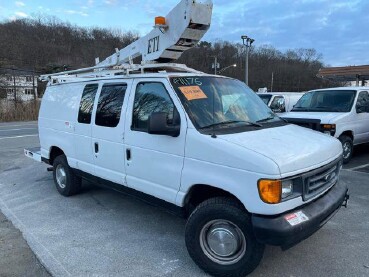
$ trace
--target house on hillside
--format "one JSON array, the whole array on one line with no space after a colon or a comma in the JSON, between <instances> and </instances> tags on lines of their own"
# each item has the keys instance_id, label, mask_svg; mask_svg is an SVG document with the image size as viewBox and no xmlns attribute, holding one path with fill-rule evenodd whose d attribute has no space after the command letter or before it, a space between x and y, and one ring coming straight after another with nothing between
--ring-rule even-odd
<instances>
[{"instance_id":1,"label":"house on hillside","mask_svg":"<svg viewBox=\"0 0 369 277\"><path fill-rule=\"evenodd\" d=\"M38 85L37 81L39 76L35 76L32 72L20 70L6 69L8 70L0 70L0 98L3 99L13 100L16 99L20 101L28 101L33 100L38 98L38 91L37 89Z\"/></svg>"}]
</instances>

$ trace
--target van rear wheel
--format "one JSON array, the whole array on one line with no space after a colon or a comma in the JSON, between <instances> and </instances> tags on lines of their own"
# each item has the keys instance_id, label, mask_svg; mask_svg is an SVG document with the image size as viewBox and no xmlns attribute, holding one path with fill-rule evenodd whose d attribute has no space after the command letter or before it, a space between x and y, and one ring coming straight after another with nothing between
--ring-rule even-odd
<instances>
[{"instance_id":1,"label":"van rear wheel","mask_svg":"<svg viewBox=\"0 0 369 277\"><path fill-rule=\"evenodd\" d=\"M214 276L245 276L253 271L259 264L263 256L265 246L257 242L253 232L250 218L244 208L236 201L230 198L219 197L208 200L199 205L190 216L186 225L186 232L185 234L186 244L189 254L196 264L206 272Z\"/></svg>"},{"instance_id":2,"label":"van rear wheel","mask_svg":"<svg viewBox=\"0 0 369 277\"><path fill-rule=\"evenodd\" d=\"M59 193L65 196L71 196L76 194L80 191L82 182L81 178L75 175L72 170L69 166L65 155L61 155L56 157L53 163L53 174L54 182Z\"/></svg>"},{"instance_id":3,"label":"van rear wheel","mask_svg":"<svg viewBox=\"0 0 369 277\"><path fill-rule=\"evenodd\" d=\"M349 137L345 135L343 135L339 137L340 142L341 141L343 149L343 163L346 164L351 160L353 153L353 140Z\"/></svg>"}]
</instances>

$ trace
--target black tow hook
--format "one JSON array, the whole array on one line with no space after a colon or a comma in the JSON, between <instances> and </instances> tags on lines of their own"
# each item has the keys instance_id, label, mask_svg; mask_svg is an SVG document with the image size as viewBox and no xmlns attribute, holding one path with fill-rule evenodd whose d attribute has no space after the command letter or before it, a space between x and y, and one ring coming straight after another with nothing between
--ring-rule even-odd
<instances>
[{"instance_id":1,"label":"black tow hook","mask_svg":"<svg viewBox=\"0 0 369 277\"><path fill-rule=\"evenodd\" d=\"M48 172L52 172L54 170L53 167L48 167L47 170Z\"/></svg>"},{"instance_id":2,"label":"black tow hook","mask_svg":"<svg viewBox=\"0 0 369 277\"><path fill-rule=\"evenodd\" d=\"M343 207L347 208L349 197L350 199L350 196L347 191L344 199L344 200L342 204Z\"/></svg>"}]
</instances>

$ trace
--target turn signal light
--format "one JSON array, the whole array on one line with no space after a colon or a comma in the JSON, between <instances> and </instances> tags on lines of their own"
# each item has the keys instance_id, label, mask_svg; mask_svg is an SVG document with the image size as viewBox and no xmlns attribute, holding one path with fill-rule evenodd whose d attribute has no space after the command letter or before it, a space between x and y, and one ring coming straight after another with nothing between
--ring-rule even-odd
<instances>
[{"instance_id":1,"label":"turn signal light","mask_svg":"<svg viewBox=\"0 0 369 277\"><path fill-rule=\"evenodd\" d=\"M323 127L325 129L331 130L336 128L336 125L334 124L324 124Z\"/></svg>"},{"instance_id":2,"label":"turn signal light","mask_svg":"<svg viewBox=\"0 0 369 277\"><path fill-rule=\"evenodd\" d=\"M260 197L265 203L272 204L276 204L281 202L282 186L282 181L278 180L273 180L263 179L258 181L258 188Z\"/></svg>"},{"instance_id":3,"label":"turn signal light","mask_svg":"<svg viewBox=\"0 0 369 277\"><path fill-rule=\"evenodd\" d=\"M157 17L155 17L155 25L166 25L166 21L165 17L159 16Z\"/></svg>"}]
</instances>

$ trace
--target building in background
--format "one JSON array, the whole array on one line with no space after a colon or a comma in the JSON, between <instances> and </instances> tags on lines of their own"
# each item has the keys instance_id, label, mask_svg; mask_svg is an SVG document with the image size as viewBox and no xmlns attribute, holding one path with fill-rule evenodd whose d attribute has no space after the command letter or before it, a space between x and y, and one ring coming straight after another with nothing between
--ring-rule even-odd
<instances>
[{"instance_id":1,"label":"building in background","mask_svg":"<svg viewBox=\"0 0 369 277\"><path fill-rule=\"evenodd\" d=\"M329 67L320 69L317 76L326 79L333 81L345 82L349 86L369 86L369 65L363 65L361 66L357 66L335 67Z\"/></svg>"},{"instance_id":2,"label":"building in background","mask_svg":"<svg viewBox=\"0 0 369 277\"><path fill-rule=\"evenodd\" d=\"M11 100L28 101L33 100L38 98L38 77L31 71L22 70L16 69L0 69L0 98L5 99Z\"/></svg>"}]
</instances>

